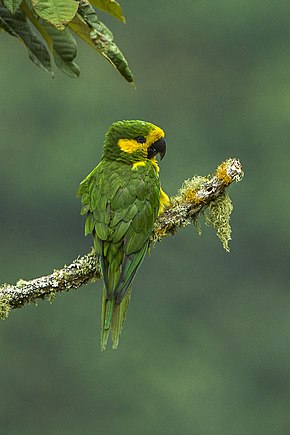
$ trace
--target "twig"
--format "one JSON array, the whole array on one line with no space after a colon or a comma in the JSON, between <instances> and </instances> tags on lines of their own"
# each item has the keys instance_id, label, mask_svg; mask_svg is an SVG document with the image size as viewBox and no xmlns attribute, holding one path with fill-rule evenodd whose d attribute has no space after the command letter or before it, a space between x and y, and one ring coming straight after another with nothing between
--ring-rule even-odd
<instances>
[{"instance_id":1,"label":"twig","mask_svg":"<svg viewBox=\"0 0 290 435\"><path fill-rule=\"evenodd\" d=\"M207 208L211 210L208 219L217 229L217 234L221 239L226 249L230 234L229 217L232 207L226 191L230 184L240 181L243 176L242 164L236 159L228 159L219 166L213 176L205 177L196 176L189 180L185 181L177 196L171 198L172 206L166 209L163 214L158 217L150 241L152 245L166 236L173 235L178 229L196 221L199 214ZM69 266L65 266L49 275L27 281L20 279L16 285L5 284L0 287L0 319L7 318L11 310L35 302L39 299L53 300L56 292L63 292L75 289L101 278L101 271L99 262L93 250L88 254L77 258ZM221 201L217 208L218 200ZM225 204L224 208L219 206Z\"/></svg>"}]
</instances>

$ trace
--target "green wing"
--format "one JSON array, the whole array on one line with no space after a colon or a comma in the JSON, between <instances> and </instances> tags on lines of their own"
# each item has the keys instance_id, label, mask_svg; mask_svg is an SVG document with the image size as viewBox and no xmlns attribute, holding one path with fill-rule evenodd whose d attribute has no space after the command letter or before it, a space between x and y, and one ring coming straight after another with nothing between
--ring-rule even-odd
<instances>
[{"instance_id":1,"label":"green wing","mask_svg":"<svg viewBox=\"0 0 290 435\"><path fill-rule=\"evenodd\" d=\"M121 302L129 287L147 251L149 238L158 213L160 192L159 179L150 163L135 170L129 165L110 161L103 160L81 184L78 193L82 198L82 214L87 213L85 228L85 234L93 233L96 251L101 256L102 269L108 298L114 297L117 303Z\"/></svg>"},{"instance_id":2,"label":"green wing","mask_svg":"<svg viewBox=\"0 0 290 435\"><path fill-rule=\"evenodd\" d=\"M100 257L104 283L102 312L101 349L105 349L110 332L112 336L113 348L117 348L122 327L125 320L131 293L131 284L138 269L147 251L149 238L159 209L160 189L159 178L150 162L134 171L131 166L119 162L107 161L103 159L81 184L78 193L82 200L82 214L87 214L85 229L85 235L93 233L96 252Z\"/></svg>"}]
</instances>

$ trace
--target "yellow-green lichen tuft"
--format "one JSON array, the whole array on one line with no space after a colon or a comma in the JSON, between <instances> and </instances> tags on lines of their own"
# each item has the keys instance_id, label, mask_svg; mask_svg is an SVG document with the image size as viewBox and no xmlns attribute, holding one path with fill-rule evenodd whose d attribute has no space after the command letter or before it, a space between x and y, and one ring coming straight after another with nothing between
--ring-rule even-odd
<instances>
[{"instance_id":1,"label":"yellow-green lichen tuft","mask_svg":"<svg viewBox=\"0 0 290 435\"><path fill-rule=\"evenodd\" d=\"M0 299L0 319L2 320L6 319L9 315L11 310L10 302L9 301L9 297L5 296L1 296Z\"/></svg>"},{"instance_id":2,"label":"yellow-green lichen tuft","mask_svg":"<svg viewBox=\"0 0 290 435\"><path fill-rule=\"evenodd\" d=\"M210 203L209 207L206 214L206 221L215 227L218 238L221 240L224 249L228 252L230 251L228 243L231 239L231 233L230 218L233 208L232 202L228 194L226 192L221 195L214 201Z\"/></svg>"},{"instance_id":3,"label":"yellow-green lichen tuft","mask_svg":"<svg viewBox=\"0 0 290 435\"><path fill-rule=\"evenodd\" d=\"M167 228L165 227L157 227L156 225L154 233L155 232L153 241L155 244L155 242L160 240L167 235Z\"/></svg>"},{"instance_id":4,"label":"yellow-green lichen tuft","mask_svg":"<svg viewBox=\"0 0 290 435\"><path fill-rule=\"evenodd\" d=\"M225 185L229 185L233 180L231 176L228 172L228 163L230 159L229 159L220 164L216 170L215 175L216 177L222 181Z\"/></svg>"},{"instance_id":5,"label":"yellow-green lichen tuft","mask_svg":"<svg viewBox=\"0 0 290 435\"><path fill-rule=\"evenodd\" d=\"M28 282L28 281L25 280L21 278L17 281L16 285L18 288L22 288L26 286Z\"/></svg>"},{"instance_id":6,"label":"yellow-green lichen tuft","mask_svg":"<svg viewBox=\"0 0 290 435\"><path fill-rule=\"evenodd\" d=\"M46 298L51 305L55 300L56 293L55 291L51 291L48 295L45 296L45 300Z\"/></svg>"},{"instance_id":7,"label":"yellow-green lichen tuft","mask_svg":"<svg viewBox=\"0 0 290 435\"><path fill-rule=\"evenodd\" d=\"M198 195L198 193L203 184L208 181L208 178L196 175L192 179L186 180L184 182L182 186L179 191L177 198L176 196L177 202L180 197L187 202L189 202L197 204L204 202L202 198Z\"/></svg>"}]
</instances>

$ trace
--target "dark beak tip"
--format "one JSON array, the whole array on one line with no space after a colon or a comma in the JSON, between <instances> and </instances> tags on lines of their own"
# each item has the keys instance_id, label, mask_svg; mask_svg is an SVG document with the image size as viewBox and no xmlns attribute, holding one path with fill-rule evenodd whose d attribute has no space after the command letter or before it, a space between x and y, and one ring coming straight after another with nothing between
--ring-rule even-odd
<instances>
[{"instance_id":1,"label":"dark beak tip","mask_svg":"<svg viewBox=\"0 0 290 435\"><path fill-rule=\"evenodd\" d=\"M166 151L166 143L164 138L160 139L160 149L159 147L160 160L161 160L165 157Z\"/></svg>"},{"instance_id":2,"label":"dark beak tip","mask_svg":"<svg viewBox=\"0 0 290 435\"><path fill-rule=\"evenodd\" d=\"M161 161L164 157L166 153L166 143L164 138L161 138L154 143L151 146L148 150L148 158L150 158L154 157L158 154L160 155L160 159Z\"/></svg>"}]
</instances>

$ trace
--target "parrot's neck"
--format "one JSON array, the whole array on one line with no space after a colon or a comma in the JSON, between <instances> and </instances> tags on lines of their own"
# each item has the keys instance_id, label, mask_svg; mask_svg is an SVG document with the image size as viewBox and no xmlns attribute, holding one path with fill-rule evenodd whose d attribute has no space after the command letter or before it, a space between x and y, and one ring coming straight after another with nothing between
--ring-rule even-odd
<instances>
[{"instance_id":1,"label":"parrot's neck","mask_svg":"<svg viewBox=\"0 0 290 435\"><path fill-rule=\"evenodd\" d=\"M158 176L159 174L160 169L156 158L154 156L154 158L147 160L149 159L138 161L132 164L132 170L138 170L139 167L145 167L147 162L152 165L153 165L155 171Z\"/></svg>"},{"instance_id":2,"label":"parrot's neck","mask_svg":"<svg viewBox=\"0 0 290 435\"><path fill-rule=\"evenodd\" d=\"M153 165L153 166L158 176L160 170L156 157L153 158L148 161Z\"/></svg>"}]
</instances>

